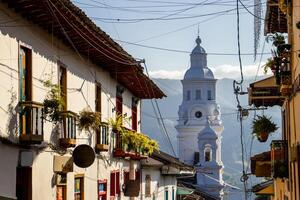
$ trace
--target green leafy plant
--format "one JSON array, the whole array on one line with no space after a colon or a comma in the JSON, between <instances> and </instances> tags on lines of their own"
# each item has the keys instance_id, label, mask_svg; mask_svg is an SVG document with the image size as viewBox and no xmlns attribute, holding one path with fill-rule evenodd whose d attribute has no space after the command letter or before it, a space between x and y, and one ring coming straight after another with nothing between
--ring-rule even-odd
<instances>
[{"instance_id":1,"label":"green leafy plant","mask_svg":"<svg viewBox=\"0 0 300 200\"><path fill-rule=\"evenodd\" d=\"M125 147L127 147L126 151L127 150L133 150L137 152L139 152L146 155L151 155L155 150L159 150L159 146L157 142L156 141L151 139L145 135L134 131L128 130L127 130L123 132L122 137L122 141Z\"/></svg>"},{"instance_id":2,"label":"green leafy plant","mask_svg":"<svg viewBox=\"0 0 300 200\"><path fill-rule=\"evenodd\" d=\"M266 41L268 42L272 42L273 46L278 47L280 45L285 44L285 36L283 34L279 33L271 33L273 34L268 34L266 37Z\"/></svg>"},{"instance_id":3,"label":"green leafy plant","mask_svg":"<svg viewBox=\"0 0 300 200\"><path fill-rule=\"evenodd\" d=\"M115 119L111 118L108 120L108 124L111 126L114 131L123 132L124 130L123 125L122 127L123 121L123 116L121 115L117 115Z\"/></svg>"},{"instance_id":4,"label":"green leafy plant","mask_svg":"<svg viewBox=\"0 0 300 200\"><path fill-rule=\"evenodd\" d=\"M60 119L60 112L63 108L64 104L64 101L61 95L61 89L59 85L57 84L53 84L50 78L47 80L43 82L44 87L48 89L48 91L45 98L43 103L44 105L44 109L45 119L54 123L57 123Z\"/></svg>"},{"instance_id":5,"label":"green leafy plant","mask_svg":"<svg viewBox=\"0 0 300 200\"><path fill-rule=\"evenodd\" d=\"M151 155L155 150L159 150L159 146L157 142L157 141L151 139L145 135L132 130L130 130L122 126L123 121L124 117L121 116L123 115L116 115L118 116L114 119L112 118L108 120L108 124L111 126L114 131L118 132L118 134L121 134L122 142L123 149L126 151L132 151L139 152L146 155Z\"/></svg>"},{"instance_id":6,"label":"green leafy plant","mask_svg":"<svg viewBox=\"0 0 300 200\"><path fill-rule=\"evenodd\" d=\"M272 121L270 116L269 118L264 115L260 116L257 116L256 120L255 118L252 124L252 133L258 137L259 141L264 142L268 139L268 135L273 132L277 130L278 128L276 124Z\"/></svg>"},{"instance_id":7,"label":"green leafy plant","mask_svg":"<svg viewBox=\"0 0 300 200\"><path fill-rule=\"evenodd\" d=\"M99 112L94 112L89 109L85 109L80 112L79 113L79 121L78 126L81 131L84 130L91 132L100 129L101 121L101 113Z\"/></svg>"},{"instance_id":8,"label":"green leafy plant","mask_svg":"<svg viewBox=\"0 0 300 200\"><path fill-rule=\"evenodd\" d=\"M276 61L272 58L268 58L266 63L263 67L264 73L265 75L268 71L268 69L275 70L276 68Z\"/></svg>"},{"instance_id":9,"label":"green leafy plant","mask_svg":"<svg viewBox=\"0 0 300 200\"><path fill-rule=\"evenodd\" d=\"M263 67L265 75L267 73L268 69L274 70L276 68L275 64L276 66L276 61L272 58L268 58L266 63Z\"/></svg>"}]
</instances>

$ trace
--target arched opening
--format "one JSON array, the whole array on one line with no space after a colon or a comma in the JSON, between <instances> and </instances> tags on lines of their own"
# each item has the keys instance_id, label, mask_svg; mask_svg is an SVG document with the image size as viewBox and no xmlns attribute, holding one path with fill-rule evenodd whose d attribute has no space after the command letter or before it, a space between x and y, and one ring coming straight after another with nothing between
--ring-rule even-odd
<instances>
[{"instance_id":1,"label":"arched opening","mask_svg":"<svg viewBox=\"0 0 300 200\"><path fill-rule=\"evenodd\" d=\"M205 162L210 162L212 159L212 150L210 145L205 145L204 154Z\"/></svg>"}]
</instances>

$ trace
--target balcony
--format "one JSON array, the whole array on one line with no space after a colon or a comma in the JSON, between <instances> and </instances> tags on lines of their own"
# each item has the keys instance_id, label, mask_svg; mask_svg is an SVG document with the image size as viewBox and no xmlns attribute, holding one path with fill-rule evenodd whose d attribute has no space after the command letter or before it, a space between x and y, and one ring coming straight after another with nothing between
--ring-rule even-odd
<instances>
[{"instance_id":1,"label":"balcony","mask_svg":"<svg viewBox=\"0 0 300 200\"><path fill-rule=\"evenodd\" d=\"M60 137L59 142L61 146L65 148L74 147L76 146L76 128L77 114L71 111L63 111L59 114L61 115L60 126Z\"/></svg>"},{"instance_id":2,"label":"balcony","mask_svg":"<svg viewBox=\"0 0 300 200\"><path fill-rule=\"evenodd\" d=\"M271 169L272 177L275 178L288 178L289 173L288 166L288 148L287 141L285 140L273 140L271 143Z\"/></svg>"},{"instance_id":3,"label":"balcony","mask_svg":"<svg viewBox=\"0 0 300 200\"><path fill-rule=\"evenodd\" d=\"M99 130L96 131L96 144L95 149L97 153L110 150L109 149L109 132L108 124L106 123L102 123L99 129Z\"/></svg>"},{"instance_id":4,"label":"balcony","mask_svg":"<svg viewBox=\"0 0 300 200\"><path fill-rule=\"evenodd\" d=\"M113 155L115 157L124 158L128 157L132 159L133 160L139 160L147 158L147 156L143 155L141 151L132 149L124 142L123 143L123 139L121 133L117 132L118 131L113 131L114 142L114 146Z\"/></svg>"},{"instance_id":5,"label":"balcony","mask_svg":"<svg viewBox=\"0 0 300 200\"><path fill-rule=\"evenodd\" d=\"M282 105L284 101L284 97L281 95L279 86L277 85L276 84L276 80L274 76L268 78L252 83L248 89L248 101L249 105L256 105L254 106L259 107L263 106L266 107L275 105L282 106Z\"/></svg>"},{"instance_id":6,"label":"balcony","mask_svg":"<svg viewBox=\"0 0 300 200\"><path fill-rule=\"evenodd\" d=\"M255 175L257 177L271 177L271 154L269 150L268 152L264 152L253 156L251 158L251 173Z\"/></svg>"},{"instance_id":7,"label":"balcony","mask_svg":"<svg viewBox=\"0 0 300 200\"><path fill-rule=\"evenodd\" d=\"M21 144L28 144L26 145L35 144L39 144L43 141L44 129L43 131L44 122L43 118L44 110L43 104L31 101L25 101L19 103L20 110L19 114L20 124L20 128L19 126L20 133L19 140Z\"/></svg>"}]
</instances>

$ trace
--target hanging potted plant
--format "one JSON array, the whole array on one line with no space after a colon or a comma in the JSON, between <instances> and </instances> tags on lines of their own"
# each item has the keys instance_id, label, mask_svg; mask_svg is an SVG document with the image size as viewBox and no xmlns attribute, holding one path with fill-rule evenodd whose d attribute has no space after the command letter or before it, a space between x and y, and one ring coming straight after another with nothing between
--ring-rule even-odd
<instances>
[{"instance_id":1,"label":"hanging potted plant","mask_svg":"<svg viewBox=\"0 0 300 200\"><path fill-rule=\"evenodd\" d=\"M100 112L96 112L90 111L92 110L87 108L79 112L79 120L78 127L80 131L84 130L90 132L95 131L100 129L101 121L101 114Z\"/></svg>"},{"instance_id":2,"label":"hanging potted plant","mask_svg":"<svg viewBox=\"0 0 300 200\"><path fill-rule=\"evenodd\" d=\"M269 117L269 118L264 115L261 116L257 116L256 120L255 118L252 124L252 133L257 136L257 137L260 142L266 142L268 138L269 134L277 130L278 129L277 125L273 122L271 121L271 117Z\"/></svg>"}]
</instances>

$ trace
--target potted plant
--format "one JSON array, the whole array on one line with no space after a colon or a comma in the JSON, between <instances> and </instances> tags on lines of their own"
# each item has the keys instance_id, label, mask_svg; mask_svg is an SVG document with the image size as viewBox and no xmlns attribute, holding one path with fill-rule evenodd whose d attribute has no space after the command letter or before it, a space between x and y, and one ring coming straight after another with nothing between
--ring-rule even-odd
<instances>
[{"instance_id":1,"label":"potted plant","mask_svg":"<svg viewBox=\"0 0 300 200\"><path fill-rule=\"evenodd\" d=\"M266 38L266 41L269 42L271 41L273 45L273 46L278 47L280 45L286 44L285 43L285 36L283 34L279 33L271 33L273 34L268 34Z\"/></svg>"},{"instance_id":2,"label":"potted plant","mask_svg":"<svg viewBox=\"0 0 300 200\"><path fill-rule=\"evenodd\" d=\"M61 95L61 89L59 85L58 84L54 84L50 81L52 80L47 80L43 82L44 87L48 88L48 93L47 91L46 97L43 102L44 107L44 111L45 119L56 124L60 119L60 112L62 109L64 105L64 103L63 99Z\"/></svg>"},{"instance_id":3,"label":"potted plant","mask_svg":"<svg viewBox=\"0 0 300 200\"><path fill-rule=\"evenodd\" d=\"M271 117L269 117L269 118L264 115L260 116L257 116L256 120L255 118L252 124L252 133L257 136L257 137L260 142L264 142L267 141L269 134L277 130L278 129L277 125L273 122L271 121Z\"/></svg>"},{"instance_id":4,"label":"potted plant","mask_svg":"<svg viewBox=\"0 0 300 200\"><path fill-rule=\"evenodd\" d=\"M263 67L264 73L265 74L267 73L268 69L272 69L271 70L275 75L276 69L276 60L272 58L268 58L266 63Z\"/></svg>"},{"instance_id":5,"label":"potted plant","mask_svg":"<svg viewBox=\"0 0 300 200\"><path fill-rule=\"evenodd\" d=\"M87 108L88 109L85 109L80 112L79 113L79 120L78 127L80 131L85 130L91 132L91 131L95 131L100 129L101 121L101 113L99 112L94 112Z\"/></svg>"}]
</instances>

